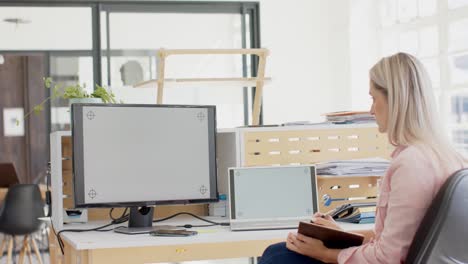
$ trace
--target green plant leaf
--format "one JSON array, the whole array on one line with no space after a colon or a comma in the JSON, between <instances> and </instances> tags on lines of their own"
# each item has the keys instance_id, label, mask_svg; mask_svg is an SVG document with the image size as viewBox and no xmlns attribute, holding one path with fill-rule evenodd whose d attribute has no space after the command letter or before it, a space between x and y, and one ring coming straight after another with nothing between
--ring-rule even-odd
<instances>
[{"instance_id":1,"label":"green plant leaf","mask_svg":"<svg viewBox=\"0 0 468 264\"><path fill-rule=\"evenodd\" d=\"M34 106L33 110L36 115L39 115L43 110L43 105L41 104Z\"/></svg>"},{"instance_id":2,"label":"green plant leaf","mask_svg":"<svg viewBox=\"0 0 468 264\"><path fill-rule=\"evenodd\" d=\"M25 119L32 114L38 115L44 110L44 106L47 101L57 98L69 99L74 98L101 98L104 103L117 103L117 101L114 94L103 87L96 85L96 89L92 94L88 94L85 89L86 85L84 82L82 87L79 83L67 86L62 89L63 86L54 82L51 77L44 77L43 80L45 87L49 89L53 87L50 92L50 96L37 105L32 108L32 110L25 114L23 118ZM16 120L16 125L19 125L20 120ZM123 103L123 101L120 102Z\"/></svg>"},{"instance_id":3,"label":"green plant leaf","mask_svg":"<svg viewBox=\"0 0 468 264\"><path fill-rule=\"evenodd\" d=\"M46 77L48 78L43 78L44 84L46 88L50 88L52 83L52 78L50 77Z\"/></svg>"},{"instance_id":4,"label":"green plant leaf","mask_svg":"<svg viewBox=\"0 0 468 264\"><path fill-rule=\"evenodd\" d=\"M64 99L77 98L86 98L90 97L84 89L78 84L74 85L72 85L65 87L63 97Z\"/></svg>"},{"instance_id":5,"label":"green plant leaf","mask_svg":"<svg viewBox=\"0 0 468 264\"><path fill-rule=\"evenodd\" d=\"M60 92L59 88L60 90L60 86L59 85L55 85L52 91L51 99L52 97L52 99L59 98L61 96Z\"/></svg>"},{"instance_id":6,"label":"green plant leaf","mask_svg":"<svg viewBox=\"0 0 468 264\"><path fill-rule=\"evenodd\" d=\"M115 95L111 92L109 92L103 87L96 84L96 88L94 92L91 95L92 97L97 98L101 98L104 103L116 103Z\"/></svg>"}]
</instances>

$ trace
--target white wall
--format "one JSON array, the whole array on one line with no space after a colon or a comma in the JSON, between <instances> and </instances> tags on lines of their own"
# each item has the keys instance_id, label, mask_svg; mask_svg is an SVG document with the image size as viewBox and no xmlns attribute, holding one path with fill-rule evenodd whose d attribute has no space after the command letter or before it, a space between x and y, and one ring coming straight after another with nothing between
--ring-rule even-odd
<instances>
[{"instance_id":1,"label":"white wall","mask_svg":"<svg viewBox=\"0 0 468 264\"><path fill-rule=\"evenodd\" d=\"M320 114L330 111L349 109L351 105L350 95L349 54L349 29L348 25L349 13L349 3L345 0L302 0L280 1L262 0L261 5L261 30L262 46L269 48L271 52L267 66L267 74L273 78L272 83L265 88L264 97L264 123L280 123L290 121L307 120L322 121Z\"/></svg>"},{"instance_id":2,"label":"white wall","mask_svg":"<svg viewBox=\"0 0 468 264\"><path fill-rule=\"evenodd\" d=\"M350 88L350 41L349 43L351 31L349 26L350 12L350 1L346 0L330 0L326 2L329 4L328 20L329 26L329 40L328 49L330 65L329 70L331 84L330 87L334 92L334 103L332 106L331 111L350 110L351 105L350 96L351 92Z\"/></svg>"},{"instance_id":3,"label":"white wall","mask_svg":"<svg viewBox=\"0 0 468 264\"><path fill-rule=\"evenodd\" d=\"M369 79L368 74L369 70L377 61L380 53L379 30L380 24L378 10L378 1L372 0L353 0L353 3L350 7L350 21L349 25L350 29L350 47L349 51L350 59L350 63L351 103L353 109L360 110L367 110L370 108L371 100L368 94L369 84Z\"/></svg>"}]
</instances>

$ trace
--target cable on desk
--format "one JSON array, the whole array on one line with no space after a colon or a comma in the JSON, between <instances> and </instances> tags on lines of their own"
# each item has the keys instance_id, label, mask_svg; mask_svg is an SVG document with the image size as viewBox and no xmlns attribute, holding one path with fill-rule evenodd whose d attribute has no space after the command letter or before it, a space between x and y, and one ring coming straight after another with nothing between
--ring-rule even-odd
<instances>
[{"instance_id":1,"label":"cable on desk","mask_svg":"<svg viewBox=\"0 0 468 264\"><path fill-rule=\"evenodd\" d=\"M60 234L64 232L89 232L91 231L106 232L114 230L114 228L107 229L103 229L105 228L114 225L123 223L127 221L128 221L128 215L125 215L126 211L127 210L125 210L121 217L116 219L112 218L113 220L109 223L99 227L87 229L63 229L56 233L54 228L54 233L57 238L58 243L60 247L62 254L64 254L64 244L61 238ZM113 207L111 210L112 211ZM110 214L111 216L111 211Z\"/></svg>"},{"instance_id":2,"label":"cable on desk","mask_svg":"<svg viewBox=\"0 0 468 264\"><path fill-rule=\"evenodd\" d=\"M223 226L228 226L231 224L227 223L220 223L216 222L203 218L191 213L187 212L180 212L165 218L164 218L153 220L153 222L160 222L168 220L180 215L187 215L191 216L200 220L212 224L210 225L199 225L201 226L193 225L185 225L183 226L187 228L196 227L202 227L218 225Z\"/></svg>"},{"instance_id":3,"label":"cable on desk","mask_svg":"<svg viewBox=\"0 0 468 264\"><path fill-rule=\"evenodd\" d=\"M62 240L60 234L64 232L88 232L93 231L102 232L106 232L114 230L114 228L104 229L105 228L113 225L120 224L126 222L129 218L129 214L127 214L128 209L127 207L119 218L114 218L112 214L114 208L110 208L109 215L112 220L111 222L102 226L94 228L88 229L63 229L56 233L54 228L52 224L53 231L58 241L62 254L64 254L64 245ZM210 223L209 225L194 225L188 224L181 226L186 228L199 227L205 227L218 225L223 226L229 226L229 223L220 223L205 219L194 214L187 212L181 212L164 218L153 220L153 222L160 222L165 221L171 219L180 215L188 215L198 219L205 222Z\"/></svg>"},{"instance_id":4,"label":"cable on desk","mask_svg":"<svg viewBox=\"0 0 468 264\"><path fill-rule=\"evenodd\" d=\"M189 228L198 227L206 227L217 226L214 224L200 225L196 225L187 224L178 226L177 227Z\"/></svg>"}]
</instances>

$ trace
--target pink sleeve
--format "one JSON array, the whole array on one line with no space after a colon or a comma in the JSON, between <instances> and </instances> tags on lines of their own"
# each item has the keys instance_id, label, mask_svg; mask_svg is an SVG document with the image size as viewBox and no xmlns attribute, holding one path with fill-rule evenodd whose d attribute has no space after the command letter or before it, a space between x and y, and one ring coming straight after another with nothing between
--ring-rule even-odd
<instances>
[{"instance_id":1,"label":"pink sleeve","mask_svg":"<svg viewBox=\"0 0 468 264\"><path fill-rule=\"evenodd\" d=\"M386 186L382 186L378 204L379 210L386 210L386 215L383 221L383 229L379 236L374 240L359 247L354 247L342 250L338 257L338 263L358 263L362 264L369 263L402 263L405 259L410 245L417 229L429 205L433 198L434 188L436 184L436 173L431 165L426 162L423 156L419 153L405 153L404 157L399 157L394 162L389 170L390 183Z\"/></svg>"}]
</instances>

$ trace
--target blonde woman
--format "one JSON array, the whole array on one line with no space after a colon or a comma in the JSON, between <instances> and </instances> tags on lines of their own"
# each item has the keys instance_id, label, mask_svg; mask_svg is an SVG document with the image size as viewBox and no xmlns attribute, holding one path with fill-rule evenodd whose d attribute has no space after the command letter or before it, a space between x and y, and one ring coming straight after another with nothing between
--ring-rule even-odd
<instances>
[{"instance_id":1,"label":"blonde woman","mask_svg":"<svg viewBox=\"0 0 468 264\"><path fill-rule=\"evenodd\" d=\"M428 75L420 61L408 54L400 53L381 59L370 71L370 95L374 101L370 111L375 117L380 132L388 134L389 141L396 147L392 154L392 162L380 185L375 226L374 230L359 232L367 238L362 246L340 250L326 248L321 241L298 234L290 233L287 238L287 242L273 245L266 249L258 264L289 263L374 263L404 263L412 240L427 209L441 186L452 173L464 167L466 160L453 149L440 125L441 123L437 117L433 93ZM317 223L334 228L340 228L330 217L322 218L320 214L315 214L312 220Z\"/></svg>"}]
</instances>

